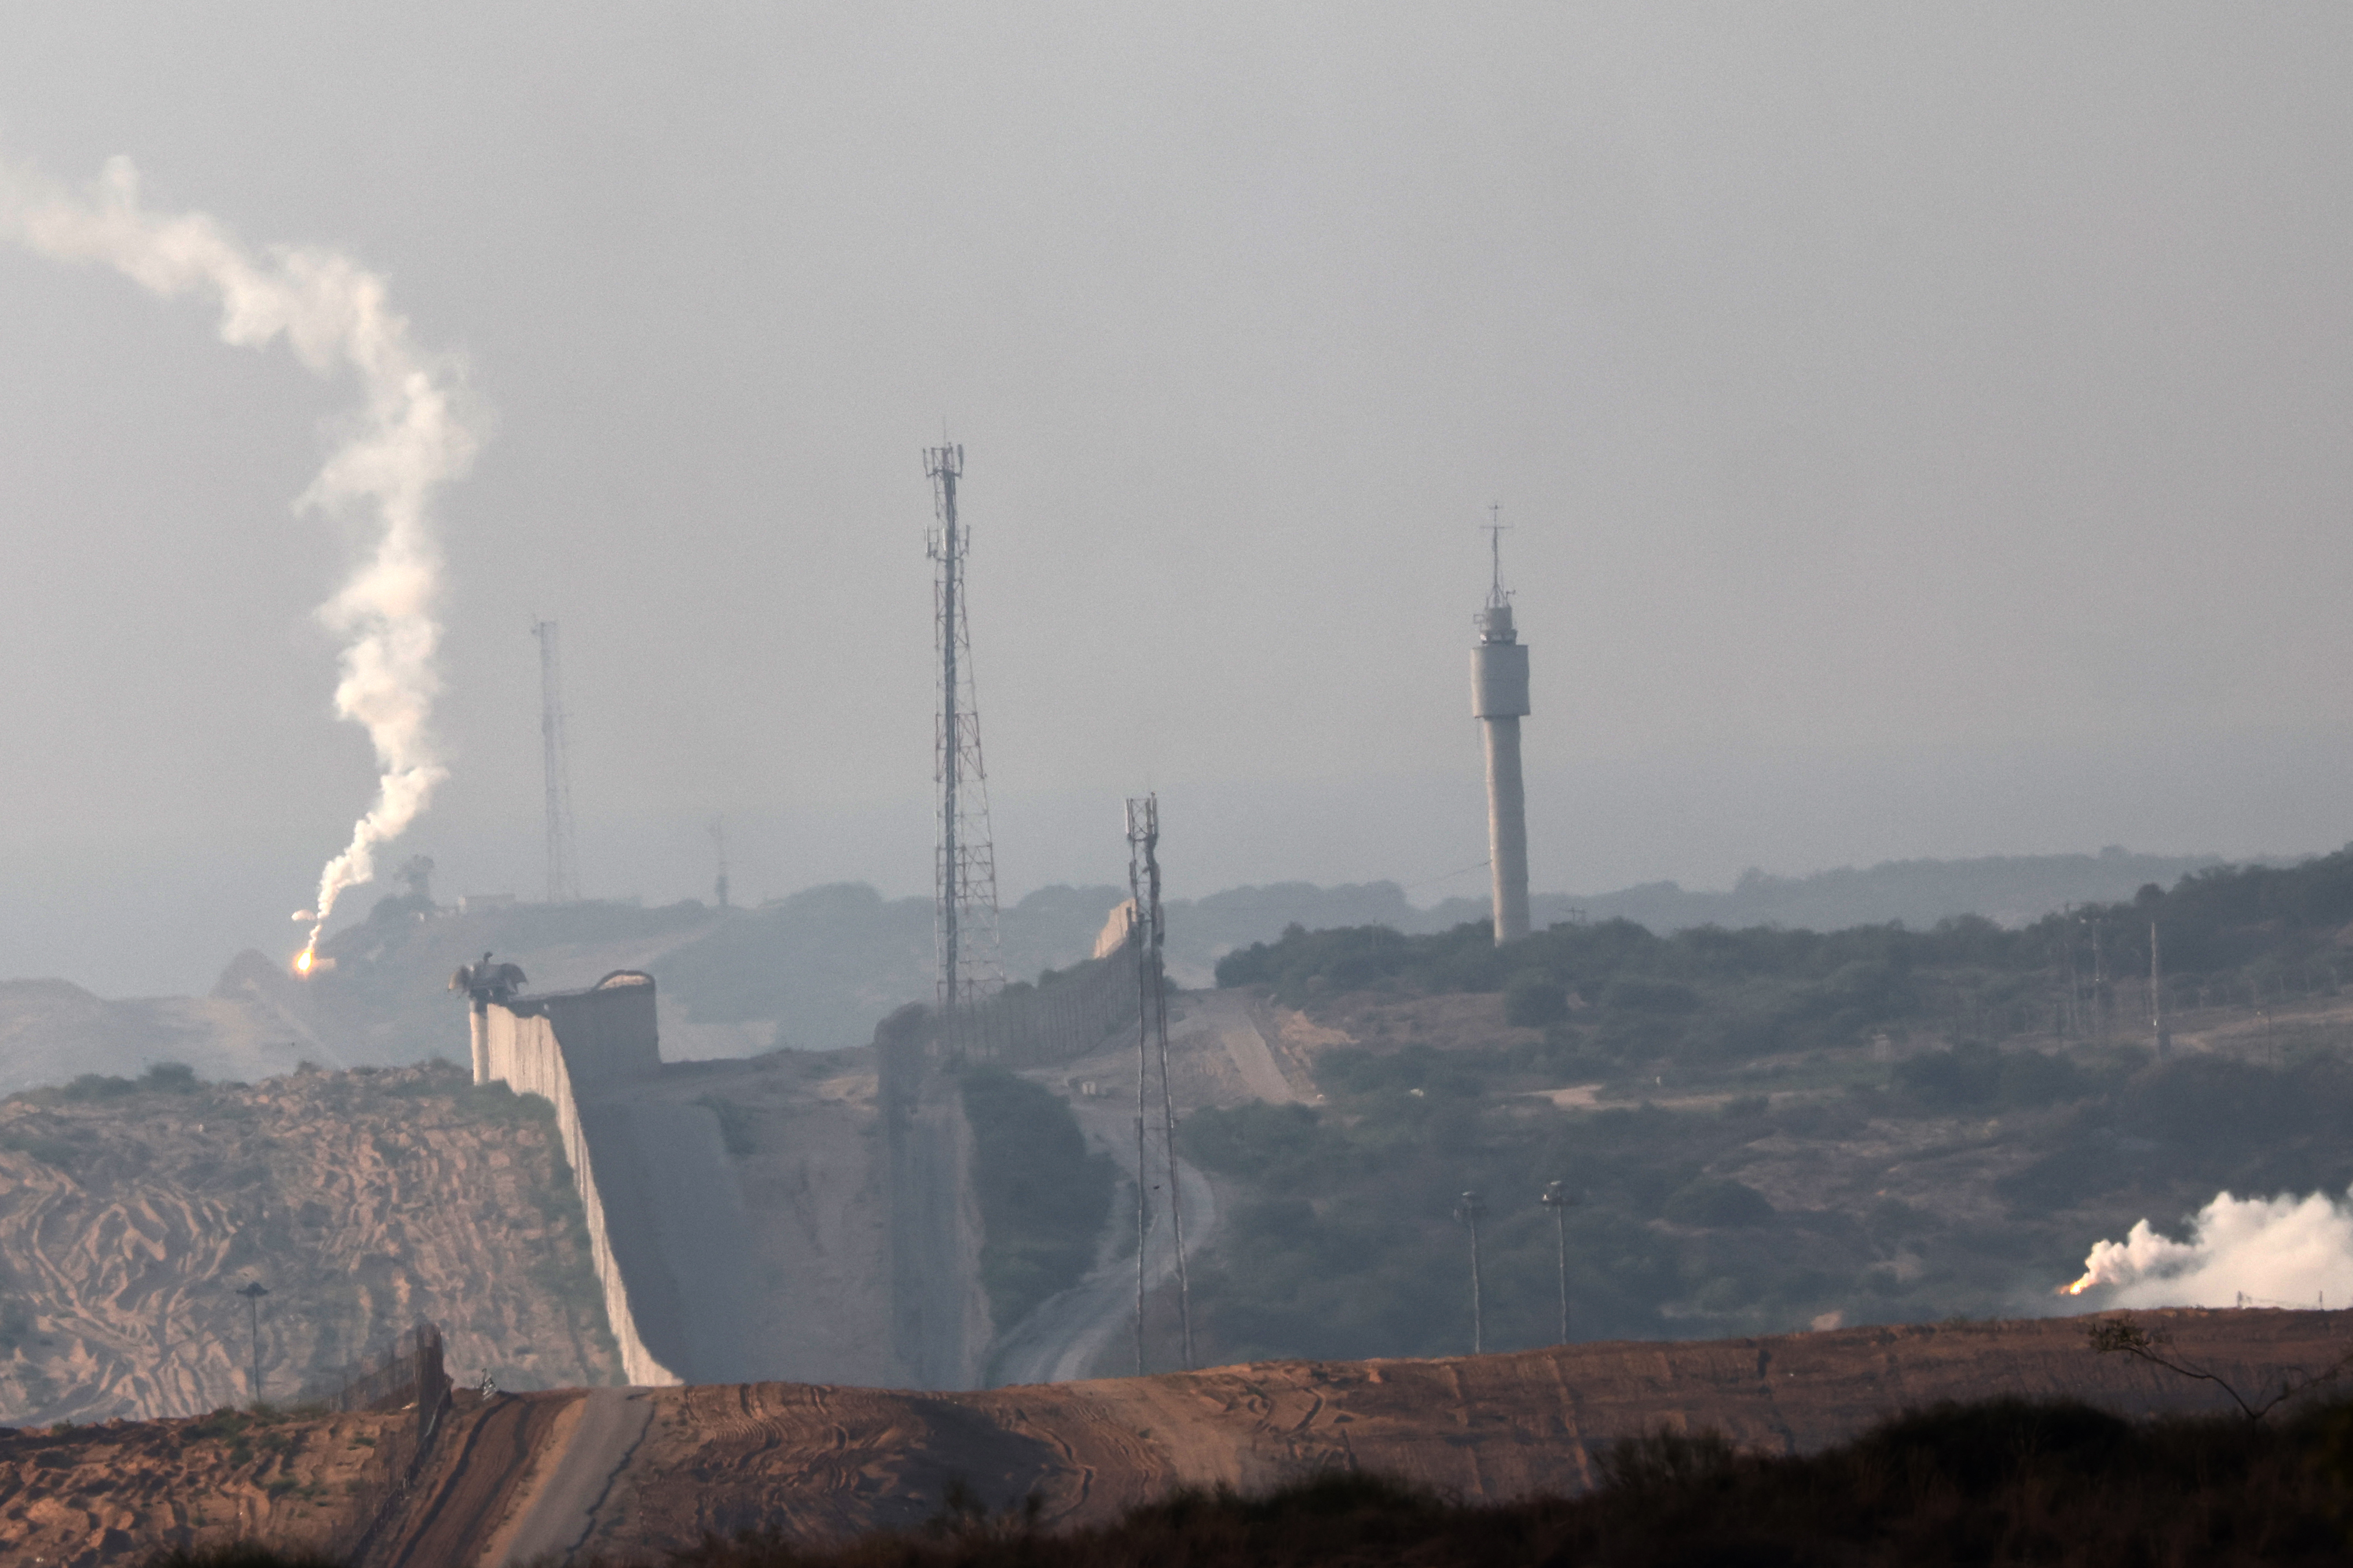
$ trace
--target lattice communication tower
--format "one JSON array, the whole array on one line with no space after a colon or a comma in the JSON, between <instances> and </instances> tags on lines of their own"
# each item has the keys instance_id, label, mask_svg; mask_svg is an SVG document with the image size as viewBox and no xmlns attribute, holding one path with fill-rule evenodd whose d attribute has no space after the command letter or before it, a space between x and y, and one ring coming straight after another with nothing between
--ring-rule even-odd
<instances>
[{"instance_id":1,"label":"lattice communication tower","mask_svg":"<svg viewBox=\"0 0 2353 1568\"><path fill-rule=\"evenodd\" d=\"M935 930L937 951L937 1004L949 1047L956 1051L974 1035L971 1008L1005 984L1000 953L992 831L974 688L965 583L965 537L957 513L957 488L965 461L961 445L924 449L925 472L933 482L936 523L927 541L934 573L935 641L941 667L934 762L940 820L936 857Z\"/></svg>"},{"instance_id":2,"label":"lattice communication tower","mask_svg":"<svg viewBox=\"0 0 2353 1568\"><path fill-rule=\"evenodd\" d=\"M533 622L532 633L539 643L543 695L543 743L545 796L547 901L552 904L575 902L579 897L565 715L562 699L558 624L551 620Z\"/></svg>"}]
</instances>

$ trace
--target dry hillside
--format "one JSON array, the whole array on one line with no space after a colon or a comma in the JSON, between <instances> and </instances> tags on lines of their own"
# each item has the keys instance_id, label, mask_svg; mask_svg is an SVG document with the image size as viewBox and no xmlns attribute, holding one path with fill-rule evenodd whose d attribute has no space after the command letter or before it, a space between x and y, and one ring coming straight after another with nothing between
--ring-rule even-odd
<instances>
[{"instance_id":1,"label":"dry hillside","mask_svg":"<svg viewBox=\"0 0 2353 1568\"><path fill-rule=\"evenodd\" d=\"M208 1080L255 1079L289 1071L303 1059L336 1060L316 1042L310 1027L253 983L252 966L265 963L249 954L227 972L214 994L201 998L105 999L61 979L0 981L0 1094L65 1080L88 1071L130 1075L161 1060L186 1064Z\"/></svg>"},{"instance_id":2,"label":"dry hillside","mask_svg":"<svg viewBox=\"0 0 2353 1568\"><path fill-rule=\"evenodd\" d=\"M754 1528L811 1542L935 1518L958 1482L993 1510L1035 1495L1050 1527L1103 1522L1177 1486L1261 1488L1333 1468L1400 1476L1479 1502L1589 1486L1596 1455L1624 1436L1713 1428L1762 1453L1816 1452L1905 1407L2005 1394L2077 1396L2126 1414L2212 1410L2226 1402L2213 1387L2088 1349L2083 1319L1869 1329L1707 1342L1591 1343L1478 1358L1337 1363L1271 1363L1165 1375L940 1395L784 1383L459 1399L407 1495L381 1516L364 1560L368 1568L433 1568L569 1551L617 1562L656 1562L709 1534ZM394 1416L343 1416L235 1430L218 1420L0 1435L0 1552L10 1560L131 1564L158 1544L216 1544L241 1533L291 1543L354 1535L369 1508L367 1455ZM2241 1386L2327 1367L2347 1353L2353 1314L2250 1310L2142 1314L2139 1320Z\"/></svg>"},{"instance_id":3,"label":"dry hillside","mask_svg":"<svg viewBox=\"0 0 2353 1568\"><path fill-rule=\"evenodd\" d=\"M21 1424L192 1414L249 1400L248 1303L233 1292L257 1279L268 1289L259 1321L264 1395L280 1401L423 1317L445 1327L452 1374L470 1379L490 1370L509 1387L610 1382L617 1363L590 1269L578 1205L545 1103L467 1084L458 1068L430 1066L342 1073L308 1069L248 1087L195 1084L170 1073L19 1094L0 1107L0 1419Z\"/></svg>"}]
</instances>

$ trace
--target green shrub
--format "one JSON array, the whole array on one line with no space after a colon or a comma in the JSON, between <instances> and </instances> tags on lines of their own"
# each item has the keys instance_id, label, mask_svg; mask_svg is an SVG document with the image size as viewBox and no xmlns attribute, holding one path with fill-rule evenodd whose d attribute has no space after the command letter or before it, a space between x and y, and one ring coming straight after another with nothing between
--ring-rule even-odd
<instances>
[{"instance_id":1,"label":"green shrub","mask_svg":"<svg viewBox=\"0 0 2353 1568\"><path fill-rule=\"evenodd\" d=\"M1703 1178L1686 1184L1669 1197L1662 1208L1662 1216L1675 1224L1705 1228L1733 1228L1769 1223L1777 1214L1769 1201L1755 1189L1736 1181Z\"/></svg>"},{"instance_id":2,"label":"green shrub","mask_svg":"<svg viewBox=\"0 0 2353 1568\"><path fill-rule=\"evenodd\" d=\"M1504 1010L1507 1023L1523 1027L1540 1027L1565 1020L1569 1013L1567 987L1542 976L1525 976L1513 982L1504 991Z\"/></svg>"},{"instance_id":3,"label":"green shrub","mask_svg":"<svg viewBox=\"0 0 2353 1568\"><path fill-rule=\"evenodd\" d=\"M1352 1096L1420 1091L1426 1097L1460 1100L1476 1099L1482 1092L1481 1079L1462 1064L1463 1053L1441 1052L1418 1042L1393 1052L1376 1052L1354 1047L1327 1050L1316 1062L1316 1080L1333 1092Z\"/></svg>"},{"instance_id":4,"label":"green shrub","mask_svg":"<svg viewBox=\"0 0 2353 1568\"><path fill-rule=\"evenodd\" d=\"M1664 1014L1685 1014L1696 1011L1700 1005L1699 995L1691 986L1677 983L1649 981L1629 977L1611 981L1601 993L1601 1004L1606 1007L1623 1011Z\"/></svg>"},{"instance_id":5,"label":"green shrub","mask_svg":"<svg viewBox=\"0 0 2353 1568\"><path fill-rule=\"evenodd\" d=\"M1089 1152L1076 1118L1062 1100L1033 1082L1000 1069L984 1067L966 1073L961 1084L964 1108L974 1136L973 1174L985 1231L979 1268L997 1326L1007 1331L1046 1298L1080 1281L1092 1266L1099 1236L1108 1215L1116 1177L1109 1155Z\"/></svg>"},{"instance_id":6,"label":"green shrub","mask_svg":"<svg viewBox=\"0 0 2353 1568\"><path fill-rule=\"evenodd\" d=\"M1329 1141L1324 1138L1317 1113L1306 1106L1251 1101L1231 1109L1206 1108L1188 1116L1180 1126L1180 1146L1185 1155L1208 1171L1257 1179L1280 1178L1282 1173L1326 1152Z\"/></svg>"},{"instance_id":7,"label":"green shrub","mask_svg":"<svg viewBox=\"0 0 2353 1568\"><path fill-rule=\"evenodd\" d=\"M1897 1063L1893 1074L1894 1083L1929 1110L1952 1112L1989 1110L1998 1103L2000 1072L2000 1054L1984 1046L1964 1046L1910 1058Z\"/></svg>"}]
</instances>

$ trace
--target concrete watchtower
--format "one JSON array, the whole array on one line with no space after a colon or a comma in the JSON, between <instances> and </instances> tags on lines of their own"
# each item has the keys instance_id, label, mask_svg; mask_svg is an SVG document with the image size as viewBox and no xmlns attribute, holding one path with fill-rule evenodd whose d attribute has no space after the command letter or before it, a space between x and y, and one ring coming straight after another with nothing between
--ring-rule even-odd
<instances>
[{"instance_id":1,"label":"concrete watchtower","mask_svg":"<svg viewBox=\"0 0 2353 1568\"><path fill-rule=\"evenodd\" d=\"M1490 524L1495 572L1487 604L1476 618L1479 637L1472 653L1473 713L1483 724L1488 795L1494 939L1498 945L1526 936L1530 923L1526 841L1519 721L1530 711L1528 649L1517 640L1509 593L1502 587L1500 574L1500 524Z\"/></svg>"}]
</instances>

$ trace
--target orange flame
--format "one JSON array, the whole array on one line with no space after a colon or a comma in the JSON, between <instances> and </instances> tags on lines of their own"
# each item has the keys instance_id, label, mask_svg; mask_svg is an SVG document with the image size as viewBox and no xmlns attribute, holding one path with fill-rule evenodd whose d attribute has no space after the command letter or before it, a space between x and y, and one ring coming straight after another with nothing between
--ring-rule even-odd
<instances>
[{"instance_id":1,"label":"orange flame","mask_svg":"<svg viewBox=\"0 0 2353 1568\"><path fill-rule=\"evenodd\" d=\"M315 961L315 949L307 945L304 950L294 958L292 964L293 971L297 975L307 977L312 970Z\"/></svg>"},{"instance_id":2,"label":"orange flame","mask_svg":"<svg viewBox=\"0 0 2353 1568\"><path fill-rule=\"evenodd\" d=\"M2069 1285L2058 1287L2054 1290L2054 1294L2073 1297L2080 1296L2094 1284L2097 1282L2094 1275L2087 1272L2084 1276Z\"/></svg>"}]
</instances>

